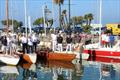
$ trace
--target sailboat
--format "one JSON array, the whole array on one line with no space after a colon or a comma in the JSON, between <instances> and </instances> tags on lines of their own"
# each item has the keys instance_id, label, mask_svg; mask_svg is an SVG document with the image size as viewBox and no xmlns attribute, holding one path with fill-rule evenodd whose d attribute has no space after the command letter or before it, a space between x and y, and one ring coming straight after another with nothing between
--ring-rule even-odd
<instances>
[{"instance_id":1,"label":"sailboat","mask_svg":"<svg viewBox=\"0 0 120 80\"><path fill-rule=\"evenodd\" d=\"M23 54L23 59L29 63L36 63L37 58L37 54L35 53L29 54L25 53L27 54ZM26 9L26 0L24 0L24 4L25 14L25 21L26 33L26 37L28 35L27 32L27 16L26 12L27 14ZM30 17L28 17L29 20L29 28L32 28L30 26L31 26L30 23ZM31 29L30 29L30 30L31 30Z\"/></svg>"},{"instance_id":2,"label":"sailboat","mask_svg":"<svg viewBox=\"0 0 120 80\"><path fill-rule=\"evenodd\" d=\"M106 57L109 58L115 58L120 59L120 49L119 44L120 46L120 41L118 41L116 45L112 48L102 48L100 47L101 37L99 37L99 43L92 44L86 45L85 44L85 48L83 52L91 55L92 56ZM102 19L101 21L102 11L102 0L100 0L100 17L99 21L100 25L101 23ZM101 26L99 30L99 31L101 35Z\"/></svg>"},{"instance_id":3,"label":"sailboat","mask_svg":"<svg viewBox=\"0 0 120 80\"><path fill-rule=\"evenodd\" d=\"M1 55L0 53L0 62L5 63L3 64L13 65L17 65L20 59L20 57L19 56L15 54L11 55L12 54L5 54L7 53L3 54L3 51ZM8 19L9 21L8 8L8 0L6 0L6 10L7 24L7 31L8 31L9 26ZM6 33L7 33L8 32L6 32Z\"/></svg>"}]
</instances>

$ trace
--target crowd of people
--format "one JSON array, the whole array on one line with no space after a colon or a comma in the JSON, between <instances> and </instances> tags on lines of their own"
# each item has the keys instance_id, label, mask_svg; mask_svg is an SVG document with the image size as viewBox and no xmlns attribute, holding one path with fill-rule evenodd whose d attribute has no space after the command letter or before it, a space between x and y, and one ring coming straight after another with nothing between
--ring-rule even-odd
<instances>
[{"instance_id":1,"label":"crowd of people","mask_svg":"<svg viewBox=\"0 0 120 80\"><path fill-rule=\"evenodd\" d=\"M11 54L15 53L19 46L23 47L22 48L22 52L25 53L31 53L35 52L37 48L37 44L39 40L37 36L35 35L37 34L29 34L27 37L24 33L20 36L16 34L11 33L7 33L3 35L2 35L0 39L2 45L1 49L3 53L7 54ZM22 46L20 45L19 44L19 43L23 45Z\"/></svg>"},{"instance_id":2,"label":"crowd of people","mask_svg":"<svg viewBox=\"0 0 120 80\"><path fill-rule=\"evenodd\" d=\"M2 45L2 48L1 48L3 52L4 53L8 54L8 53L12 54L13 53L17 51L15 50L17 50L19 46L21 46L23 53L31 53L36 52L37 48L37 44L43 39L40 39L40 35L39 37L36 33L28 34L27 37L25 33L20 34L22 35L21 36L18 34L14 34L10 32L11 33L3 34L5 35L1 36L0 40ZM75 50L76 46L77 48L81 42L85 44L86 46L87 39L90 40L90 44L92 42L91 39L92 41L92 36L90 35L86 35L81 33L79 34L80 33L72 34L74 33L70 34L67 34L63 32L59 31L61 32L56 33L58 32L51 33L50 40L47 41L50 41L51 45L52 52L53 51L71 51ZM104 33L104 31L101 35L101 46L107 48L113 48L113 47L115 44L116 43L115 36L110 33Z\"/></svg>"},{"instance_id":3,"label":"crowd of people","mask_svg":"<svg viewBox=\"0 0 120 80\"><path fill-rule=\"evenodd\" d=\"M102 47L109 48L113 48L114 44L115 46L116 41L115 36L111 33L105 33L103 32L101 36L101 43Z\"/></svg>"},{"instance_id":4,"label":"crowd of people","mask_svg":"<svg viewBox=\"0 0 120 80\"><path fill-rule=\"evenodd\" d=\"M69 51L73 51L75 47L75 46L72 46L76 43L80 44L79 43L81 42L81 38L79 34L74 35L70 34L67 34L63 35L65 34L60 32L56 34L56 33L51 34L52 41L51 39L52 43L52 50L55 51L67 51L65 52ZM64 44L65 44L65 45L64 46ZM76 47L77 47L78 46L76 46Z\"/></svg>"}]
</instances>

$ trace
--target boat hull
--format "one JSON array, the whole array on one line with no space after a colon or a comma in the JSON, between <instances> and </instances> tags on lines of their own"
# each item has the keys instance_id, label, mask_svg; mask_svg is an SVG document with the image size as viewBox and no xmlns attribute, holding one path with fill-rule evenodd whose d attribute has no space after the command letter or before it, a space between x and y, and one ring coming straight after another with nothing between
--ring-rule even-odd
<instances>
[{"instance_id":1,"label":"boat hull","mask_svg":"<svg viewBox=\"0 0 120 80\"><path fill-rule=\"evenodd\" d=\"M119 58L120 60L120 51L116 51L104 50L99 50L95 49L97 50L91 50L93 49L90 50L86 49L82 52L90 54L92 56L97 56L104 57L115 58Z\"/></svg>"},{"instance_id":2,"label":"boat hull","mask_svg":"<svg viewBox=\"0 0 120 80\"><path fill-rule=\"evenodd\" d=\"M23 59L29 63L36 63L37 58L37 54L33 53L35 54L23 54Z\"/></svg>"},{"instance_id":3,"label":"boat hull","mask_svg":"<svg viewBox=\"0 0 120 80\"><path fill-rule=\"evenodd\" d=\"M66 61L71 61L76 58L76 55L74 54L63 53L59 52L60 53L56 52L50 52L48 53L47 54L47 60L53 60Z\"/></svg>"},{"instance_id":4,"label":"boat hull","mask_svg":"<svg viewBox=\"0 0 120 80\"><path fill-rule=\"evenodd\" d=\"M16 55L17 56L7 55L2 55L1 53L0 58L0 60L1 62L6 64L9 65L17 65L19 63L20 57Z\"/></svg>"}]
</instances>

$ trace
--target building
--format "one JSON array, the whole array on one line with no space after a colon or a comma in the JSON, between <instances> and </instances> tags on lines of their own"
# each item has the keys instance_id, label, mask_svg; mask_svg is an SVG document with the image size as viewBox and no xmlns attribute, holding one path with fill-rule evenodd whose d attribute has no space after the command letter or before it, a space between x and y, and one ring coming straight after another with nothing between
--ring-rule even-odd
<instances>
[{"instance_id":1,"label":"building","mask_svg":"<svg viewBox=\"0 0 120 80\"><path fill-rule=\"evenodd\" d=\"M100 30L99 30L101 26L101 30L102 32L103 28L101 24L91 24L92 30L91 29L91 34L94 34L99 33L100 35Z\"/></svg>"}]
</instances>

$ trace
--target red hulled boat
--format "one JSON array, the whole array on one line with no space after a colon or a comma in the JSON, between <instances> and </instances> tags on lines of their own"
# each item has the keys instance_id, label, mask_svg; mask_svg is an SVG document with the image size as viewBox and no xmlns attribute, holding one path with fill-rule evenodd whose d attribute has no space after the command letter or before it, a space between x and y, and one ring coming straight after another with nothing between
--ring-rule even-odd
<instances>
[{"instance_id":1,"label":"red hulled boat","mask_svg":"<svg viewBox=\"0 0 120 80\"><path fill-rule=\"evenodd\" d=\"M102 57L115 58L120 59L120 50L114 50L110 48L102 48L98 49L84 49L84 51L82 52L86 53L91 54L89 55Z\"/></svg>"}]
</instances>

